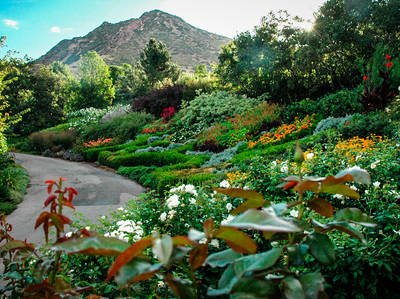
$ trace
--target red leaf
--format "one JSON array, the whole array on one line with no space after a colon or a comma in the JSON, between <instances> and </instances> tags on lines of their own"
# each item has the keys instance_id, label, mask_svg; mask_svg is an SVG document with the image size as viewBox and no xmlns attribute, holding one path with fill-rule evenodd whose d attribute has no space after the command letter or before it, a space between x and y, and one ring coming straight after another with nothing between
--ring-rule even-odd
<instances>
[{"instance_id":1,"label":"red leaf","mask_svg":"<svg viewBox=\"0 0 400 299\"><path fill-rule=\"evenodd\" d=\"M293 181L291 182L290 182L284 185L283 188L285 190L289 189L295 186L300 182L296 181Z\"/></svg>"},{"instance_id":2,"label":"red leaf","mask_svg":"<svg viewBox=\"0 0 400 299\"><path fill-rule=\"evenodd\" d=\"M42 212L39 217L38 217L36 221L35 226L34 228L36 229L38 227L47 220L48 220L48 219L50 215L50 213L45 211L46 212Z\"/></svg>"},{"instance_id":3,"label":"red leaf","mask_svg":"<svg viewBox=\"0 0 400 299\"><path fill-rule=\"evenodd\" d=\"M49 196L46 200L44 204L44 207L47 207L53 200L57 198L55 195L50 195L52 196Z\"/></svg>"},{"instance_id":4,"label":"red leaf","mask_svg":"<svg viewBox=\"0 0 400 299\"><path fill-rule=\"evenodd\" d=\"M138 255L143 252L143 250L150 246L151 246L153 239L152 237L148 237L140 240L128 248L123 252L118 257L110 268L108 272L107 279L105 280L110 280L121 268L131 260Z\"/></svg>"},{"instance_id":5,"label":"red leaf","mask_svg":"<svg viewBox=\"0 0 400 299\"><path fill-rule=\"evenodd\" d=\"M75 208L72 204L71 202L67 201L63 201L63 205L69 207L73 209L75 209Z\"/></svg>"},{"instance_id":6,"label":"red leaf","mask_svg":"<svg viewBox=\"0 0 400 299\"><path fill-rule=\"evenodd\" d=\"M175 246L195 246L196 244L196 243L191 241L188 237L184 236L174 236L176 237L172 237L174 247Z\"/></svg>"},{"instance_id":7,"label":"red leaf","mask_svg":"<svg viewBox=\"0 0 400 299\"><path fill-rule=\"evenodd\" d=\"M229 227L221 226L218 230L215 236L217 238L224 240L228 245L230 247L235 251L241 253L255 253L257 250L257 246L255 242L248 235L241 231L233 227Z\"/></svg>"},{"instance_id":8,"label":"red leaf","mask_svg":"<svg viewBox=\"0 0 400 299\"><path fill-rule=\"evenodd\" d=\"M191 250L189 258L189 262L193 271L201 267L207 258L208 250L208 244L202 244L192 249L194 250Z\"/></svg>"},{"instance_id":9,"label":"red leaf","mask_svg":"<svg viewBox=\"0 0 400 299\"><path fill-rule=\"evenodd\" d=\"M208 219L203 223L203 227L205 234L207 238L212 238L215 229L215 225L212 219Z\"/></svg>"}]
</instances>

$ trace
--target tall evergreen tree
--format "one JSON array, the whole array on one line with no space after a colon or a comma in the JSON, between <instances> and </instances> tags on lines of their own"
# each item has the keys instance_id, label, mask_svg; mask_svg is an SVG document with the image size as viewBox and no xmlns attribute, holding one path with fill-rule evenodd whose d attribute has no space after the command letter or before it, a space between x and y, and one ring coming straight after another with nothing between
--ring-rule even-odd
<instances>
[{"instance_id":1,"label":"tall evergreen tree","mask_svg":"<svg viewBox=\"0 0 400 299\"><path fill-rule=\"evenodd\" d=\"M144 49L140 56L140 64L144 71L147 77L148 84L152 87L158 82L162 82L164 79L169 78L173 81L177 80L180 72L178 67L171 62L171 57L168 51L166 46L163 42L159 42L153 38L152 38Z\"/></svg>"}]
</instances>

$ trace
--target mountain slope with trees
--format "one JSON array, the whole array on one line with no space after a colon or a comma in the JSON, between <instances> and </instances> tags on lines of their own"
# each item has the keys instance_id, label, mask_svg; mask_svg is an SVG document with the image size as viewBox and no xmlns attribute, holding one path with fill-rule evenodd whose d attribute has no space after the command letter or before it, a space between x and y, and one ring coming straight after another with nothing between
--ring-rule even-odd
<instances>
[{"instance_id":1,"label":"mountain slope with trees","mask_svg":"<svg viewBox=\"0 0 400 299\"><path fill-rule=\"evenodd\" d=\"M72 70L76 70L79 64L80 56L90 51L96 51L104 59L107 64L121 65L125 63L133 64L139 60L140 53L151 38L154 38L165 43L175 63L185 70L194 70L195 66L199 64L204 64L208 65L217 61L217 57L220 50L221 46L229 42L229 38L214 34L194 27L178 17L158 10L154 10L143 14L139 19L132 19L114 24L106 22L85 36L62 41L53 48L46 54L38 59L38 63L48 65L55 61L60 61L70 66Z\"/></svg>"}]
</instances>

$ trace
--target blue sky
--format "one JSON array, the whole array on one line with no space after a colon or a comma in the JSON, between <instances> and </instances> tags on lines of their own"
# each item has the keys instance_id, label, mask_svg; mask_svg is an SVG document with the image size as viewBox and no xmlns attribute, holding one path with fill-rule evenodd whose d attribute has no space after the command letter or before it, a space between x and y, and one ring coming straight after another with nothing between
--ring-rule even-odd
<instances>
[{"instance_id":1,"label":"blue sky","mask_svg":"<svg viewBox=\"0 0 400 299\"><path fill-rule=\"evenodd\" d=\"M270 10L287 9L290 13L299 15L307 19L313 19L313 14L324 1L320 0L303 0L299 1L287 0L201 0L87 0L0 0L0 35L7 36L6 48L2 50L1 54L8 50L18 51L20 56L27 55L35 59L44 54L63 39L70 39L77 36L84 36L105 21L114 23L132 18L137 18L147 11L158 9L177 15L192 25L211 32L231 37L242 31L251 30L255 26L260 24L261 17L267 14Z\"/></svg>"}]
</instances>

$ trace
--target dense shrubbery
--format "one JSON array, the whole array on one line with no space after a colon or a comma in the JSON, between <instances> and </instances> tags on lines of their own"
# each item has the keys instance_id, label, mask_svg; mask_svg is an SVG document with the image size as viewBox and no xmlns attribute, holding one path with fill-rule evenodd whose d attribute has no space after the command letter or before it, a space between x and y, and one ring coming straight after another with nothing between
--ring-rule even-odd
<instances>
[{"instance_id":1,"label":"dense shrubbery","mask_svg":"<svg viewBox=\"0 0 400 299\"><path fill-rule=\"evenodd\" d=\"M315 113L319 115L323 118L334 117L344 117L349 114L359 113L363 112L362 99L361 94L362 88L361 86L352 90L344 89L332 94L330 94L315 100L307 99L289 105L283 109L282 117L286 121L292 121L296 117L303 117Z\"/></svg>"},{"instance_id":2,"label":"dense shrubbery","mask_svg":"<svg viewBox=\"0 0 400 299\"><path fill-rule=\"evenodd\" d=\"M165 108L173 107L176 111L180 108L182 100L183 92L183 85L175 85L173 86L166 86L160 89L156 89L152 90L150 94L136 98L132 104L132 111L145 111L152 114L156 117L160 117L163 112Z\"/></svg>"},{"instance_id":3,"label":"dense shrubbery","mask_svg":"<svg viewBox=\"0 0 400 299\"><path fill-rule=\"evenodd\" d=\"M28 184L30 180L29 175L25 169L20 166L15 164L13 161L6 157L1 155L0 158L0 214L9 214L16 209L18 203L22 201Z\"/></svg>"},{"instance_id":4,"label":"dense shrubbery","mask_svg":"<svg viewBox=\"0 0 400 299\"><path fill-rule=\"evenodd\" d=\"M224 91L220 91L209 94L202 94L198 96L190 102L183 102L182 109L172 120L170 130L175 133L174 139L177 141L191 138L216 123L225 121L228 117L232 117L243 114L259 104L258 100L235 95Z\"/></svg>"},{"instance_id":5,"label":"dense shrubbery","mask_svg":"<svg viewBox=\"0 0 400 299\"><path fill-rule=\"evenodd\" d=\"M155 119L153 116L147 113L134 112L124 115L118 116L107 122L101 123L93 124L84 129L84 130L80 135L82 139L86 140L90 140L104 137L105 138L118 138L122 141L130 140L135 138L137 134L141 133L143 127L148 123Z\"/></svg>"},{"instance_id":6,"label":"dense shrubbery","mask_svg":"<svg viewBox=\"0 0 400 299\"><path fill-rule=\"evenodd\" d=\"M54 132L51 131L47 132L38 132L32 133L29 137L30 143L32 144L33 150L43 152L47 149L51 149L54 151L64 149L64 150L72 148L72 147L76 140L76 133L71 130L66 131Z\"/></svg>"},{"instance_id":7,"label":"dense shrubbery","mask_svg":"<svg viewBox=\"0 0 400 299\"><path fill-rule=\"evenodd\" d=\"M250 138L257 135L264 130L268 130L279 124L280 114L280 108L276 105L264 102L241 115L237 115L213 126L203 131L197 138L197 148L204 150L210 150L229 147L236 145L240 141L246 141Z\"/></svg>"}]
</instances>

